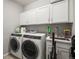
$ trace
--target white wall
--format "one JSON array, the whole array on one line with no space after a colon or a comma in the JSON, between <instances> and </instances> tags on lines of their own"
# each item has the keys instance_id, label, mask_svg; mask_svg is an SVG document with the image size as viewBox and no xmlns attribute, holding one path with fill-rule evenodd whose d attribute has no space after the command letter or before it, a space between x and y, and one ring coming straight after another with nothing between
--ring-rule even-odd
<instances>
[{"instance_id":1,"label":"white wall","mask_svg":"<svg viewBox=\"0 0 79 59\"><path fill-rule=\"evenodd\" d=\"M35 8L40 7L44 5L49 4L49 0L38 0L28 5L26 5L24 9L25 11L28 10Z\"/></svg>"},{"instance_id":2,"label":"white wall","mask_svg":"<svg viewBox=\"0 0 79 59\"><path fill-rule=\"evenodd\" d=\"M19 18L20 13L20 11L21 13L23 8L15 3L10 1L5 0L3 4L3 52L4 54L8 52L8 47L10 34L15 31L13 30L15 29L18 24L19 26L19 20L20 16Z\"/></svg>"}]
</instances>

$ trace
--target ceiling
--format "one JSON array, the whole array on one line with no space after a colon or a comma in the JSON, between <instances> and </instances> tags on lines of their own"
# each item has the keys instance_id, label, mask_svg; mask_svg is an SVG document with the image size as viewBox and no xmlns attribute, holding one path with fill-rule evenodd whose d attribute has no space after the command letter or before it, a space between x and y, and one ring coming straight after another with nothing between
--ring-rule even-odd
<instances>
[{"instance_id":1,"label":"ceiling","mask_svg":"<svg viewBox=\"0 0 79 59\"><path fill-rule=\"evenodd\" d=\"M24 6L29 4L35 1L38 1L36 0L11 0L17 3L19 3L19 4Z\"/></svg>"}]
</instances>

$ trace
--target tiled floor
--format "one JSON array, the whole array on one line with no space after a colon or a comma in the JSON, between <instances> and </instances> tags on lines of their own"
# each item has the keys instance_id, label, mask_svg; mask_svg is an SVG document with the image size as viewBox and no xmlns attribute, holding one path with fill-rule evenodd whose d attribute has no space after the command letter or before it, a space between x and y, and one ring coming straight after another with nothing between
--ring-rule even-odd
<instances>
[{"instance_id":1,"label":"tiled floor","mask_svg":"<svg viewBox=\"0 0 79 59\"><path fill-rule=\"evenodd\" d=\"M3 57L3 59L20 59L18 58L17 58L14 56L10 54L8 55Z\"/></svg>"}]
</instances>

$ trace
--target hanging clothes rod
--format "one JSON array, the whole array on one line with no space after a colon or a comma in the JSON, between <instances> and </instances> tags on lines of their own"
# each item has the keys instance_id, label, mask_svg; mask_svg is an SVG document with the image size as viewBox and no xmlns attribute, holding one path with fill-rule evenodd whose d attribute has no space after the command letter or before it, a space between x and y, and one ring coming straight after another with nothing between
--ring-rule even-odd
<instances>
[{"instance_id":1,"label":"hanging clothes rod","mask_svg":"<svg viewBox=\"0 0 79 59\"><path fill-rule=\"evenodd\" d=\"M52 4L57 3L65 0L58 0L50 3Z\"/></svg>"}]
</instances>

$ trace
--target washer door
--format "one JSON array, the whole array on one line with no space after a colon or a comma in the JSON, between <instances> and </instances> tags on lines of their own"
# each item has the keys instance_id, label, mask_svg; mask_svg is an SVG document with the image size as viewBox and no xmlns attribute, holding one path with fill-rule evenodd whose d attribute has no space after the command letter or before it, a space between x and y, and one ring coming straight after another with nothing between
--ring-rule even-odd
<instances>
[{"instance_id":1,"label":"washer door","mask_svg":"<svg viewBox=\"0 0 79 59\"><path fill-rule=\"evenodd\" d=\"M35 59L38 55L38 49L34 42L29 40L27 40L23 42L22 47L22 52L25 57L29 59Z\"/></svg>"},{"instance_id":2,"label":"washer door","mask_svg":"<svg viewBox=\"0 0 79 59\"><path fill-rule=\"evenodd\" d=\"M10 47L12 51L17 52L19 49L20 45L17 39L15 38L11 38L10 41Z\"/></svg>"}]
</instances>

